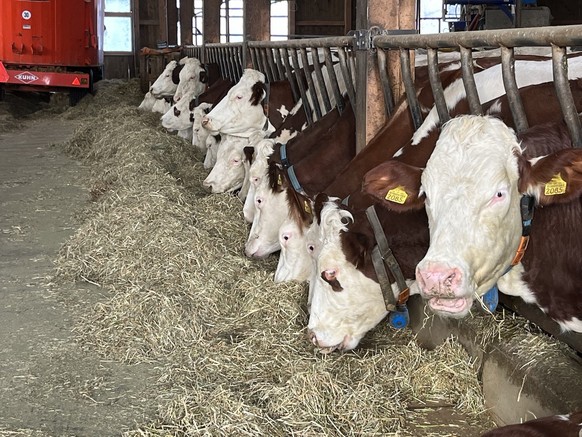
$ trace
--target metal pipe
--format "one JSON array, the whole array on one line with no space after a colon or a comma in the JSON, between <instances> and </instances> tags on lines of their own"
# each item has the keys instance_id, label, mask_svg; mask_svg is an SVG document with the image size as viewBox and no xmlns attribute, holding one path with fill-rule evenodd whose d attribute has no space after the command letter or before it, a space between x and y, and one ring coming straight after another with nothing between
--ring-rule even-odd
<instances>
[{"instance_id":1,"label":"metal pipe","mask_svg":"<svg viewBox=\"0 0 582 437\"><path fill-rule=\"evenodd\" d=\"M272 49L268 48L269 49L265 49L266 59L267 57L267 62L271 71L272 76L274 81L282 80L281 79L278 74L278 70L275 64L275 62L273 58L273 54Z\"/></svg>"},{"instance_id":2,"label":"metal pipe","mask_svg":"<svg viewBox=\"0 0 582 437\"><path fill-rule=\"evenodd\" d=\"M289 60L289 53L286 47L279 49L280 53L285 69L286 77L291 84L292 91L295 101L302 99L302 95L300 92L295 75L293 74L293 70L291 67ZM305 103L303 106L305 107Z\"/></svg>"},{"instance_id":3,"label":"metal pipe","mask_svg":"<svg viewBox=\"0 0 582 437\"><path fill-rule=\"evenodd\" d=\"M465 47L460 47L462 79L463 81L470 110L473 115L482 115L483 113L474 77L472 57L472 53L471 50Z\"/></svg>"},{"instance_id":4,"label":"metal pipe","mask_svg":"<svg viewBox=\"0 0 582 437\"><path fill-rule=\"evenodd\" d=\"M262 66L262 70L265 75L268 82L270 82L274 81L272 71L271 73L270 67L268 64L267 56L266 53L266 49L259 49L259 51L261 59Z\"/></svg>"},{"instance_id":5,"label":"metal pipe","mask_svg":"<svg viewBox=\"0 0 582 437\"><path fill-rule=\"evenodd\" d=\"M505 47L501 47L502 71L503 81L516 130L520 132L528 128L529 126L515 77L515 64L513 48Z\"/></svg>"},{"instance_id":6,"label":"metal pipe","mask_svg":"<svg viewBox=\"0 0 582 437\"><path fill-rule=\"evenodd\" d=\"M302 76L302 70L299 66L297 51L294 48L291 52L291 57L293 64L293 68L296 79L305 111L307 120L310 125L313 123L313 118L306 91Z\"/></svg>"},{"instance_id":7,"label":"metal pipe","mask_svg":"<svg viewBox=\"0 0 582 437\"><path fill-rule=\"evenodd\" d=\"M323 49L324 53L325 64L329 75L331 88L336 102L336 106L342 113L345 106L341 92L339 87L338 80L333 62L330 48L327 47Z\"/></svg>"},{"instance_id":8,"label":"metal pipe","mask_svg":"<svg viewBox=\"0 0 582 437\"><path fill-rule=\"evenodd\" d=\"M552 58L554 82L558 98L563 116L570 133L573 145L577 148L582 147L582 130L580 120L569 84L568 73L568 63L565 48L554 45L552 45Z\"/></svg>"},{"instance_id":9,"label":"metal pipe","mask_svg":"<svg viewBox=\"0 0 582 437\"><path fill-rule=\"evenodd\" d=\"M345 47L349 47L353 46L355 36L341 36L339 37L313 38L309 38L297 40L279 41L249 41L248 43L250 47L272 48L279 48L283 47L290 48L310 48L315 47L320 48L332 46L337 47L341 46Z\"/></svg>"},{"instance_id":10,"label":"metal pipe","mask_svg":"<svg viewBox=\"0 0 582 437\"><path fill-rule=\"evenodd\" d=\"M421 109L417 97L410 66L410 57L409 50L405 49L400 49L400 57L402 77L407 99L415 130L419 128L423 121Z\"/></svg>"},{"instance_id":11,"label":"metal pipe","mask_svg":"<svg viewBox=\"0 0 582 437\"><path fill-rule=\"evenodd\" d=\"M319 104L319 100L317 94L312 76L309 67L307 55L306 48L300 48L299 51L300 51L303 67L303 69L307 83L309 93L312 99L311 103L318 119L322 118L322 112Z\"/></svg>"},{"instance_id":12,"label":"metal pipe","mask_svg":"<svg viewBox=\"0 0 582 437\"><path fill-rule=\"evenodd\" d=\"M377 50L378 60L378 68L381 81L382 85L384 100L387 116L390 117L394 110L394 101L390 81L387 70L386 54L384 50L381 49Z\"/></svg>"},{"instance_id":13,"label":"metal pipe","mask_svg":"<svg viewBox=\"0 0 582 437\"><path fill-rule=\"evenodd\" d=\"M436 49L428 49L427 56L429 80L435 102L435 106L438 114L441 125L447 122L451 118L448 110L438 69L438 57Z\"/></svg>"},{"instance_id":14,"label":"metal pipe","mask_svg":"<svg viewBox=\"0 0 582 437\"><path fill-rule=\"evenodd\" d=\"M338 47L338 53L340 60L340 67L342 74L347 90L348 96L353 107L356 103L355 90L351 75L348 66L348 61L346 53L344 47Z\"/></svg>"},{"instance_id":15,"label":"metal pipe","mask_svg":"<svg viewBox=\"0 0 582 437\"><path fill-rule=\"evenodd\" d=\"M319 88L323 103L324 109L324 113L328 113L331 109L331 105L329 97L325 80L323 76L321 66L319 62L319 54L317 48L312 48L310 52L312 61L314 67L315 77L316 81Z\"/></svg>"}]
</instances>

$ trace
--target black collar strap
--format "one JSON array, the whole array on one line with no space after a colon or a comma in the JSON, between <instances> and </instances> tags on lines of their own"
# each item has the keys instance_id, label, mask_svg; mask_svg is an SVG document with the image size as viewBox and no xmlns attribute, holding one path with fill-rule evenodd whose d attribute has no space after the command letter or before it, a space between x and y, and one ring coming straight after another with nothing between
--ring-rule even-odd
<instances>
[{"instance_id":1,"label":"black collar strap","mask_svg":"<svg viewBox=\"0 0 582 437\"><path fill-rule=\"evenodd\" d=\"M388 311L395 311L407 302L410 292L399 265L390 248L376 212L373 204L365 210L369 222L372 227L377 243L372 252L372 259ZM389 268L397 283L399 290L399 295L398 300L396 300L385 269L385 264Z\"/></svg>"}]
</instances>

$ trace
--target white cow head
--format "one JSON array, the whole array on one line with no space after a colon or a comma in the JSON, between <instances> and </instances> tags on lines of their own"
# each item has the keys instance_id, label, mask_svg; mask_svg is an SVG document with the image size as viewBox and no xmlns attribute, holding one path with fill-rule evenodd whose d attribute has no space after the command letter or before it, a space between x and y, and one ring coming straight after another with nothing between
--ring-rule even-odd
<instances>
[{"instance_id":1,"label":"white cow head","mask_svg":"<svg viewBox=\"0 0 582 437\"><path fill-rule=\"evenodd\" d=\"M171 130L177 130L192 129L193 125L194 115L193 116L195 98L194 94L191 92L183 96L185 97L172 105L161 118L162 126Z\"/></svg>"},{"instance_id":2,"label":"white cow head","mask_svg":"<svg viewBox=\"0 0 582 437\"><path fill-rule=\"evenodd\" d=\"M279 241L281 249L278 263L274 278L275 282L297 281L302 282L311 279L314 259L313 258L317 248L321 246L319 237L320 233L319 227L317 223L313 222L309 228L305 229L293 218L289 218L284 221L279 230Z\"/></svg>"},{"instance_id":3,"label":"white cow head","mask_svg":"<svg viewBox=\"0 0 582 437\"><path fill-rule=\"evenodd\" d=\"M174 95L174 100L178 102L187 95L190 94L194 97L198 96L206 90L206 72L200 61L196 58L188 58L183 61L183 67L179 74L179 82Z\"/></svg>"},{"instance_id":4,"label":"white cow head","mask_svg":"<svg viewBox=\"0 0 582 437\"><path fill-rule=\"evenodd\" d=\"M139 110L146 111L152 111L152 109L156 101L155 96L154 98L149 90L145 95L144 98L138 107Z\"/></svg>"},{"instance_id":5,"label":"white cow head","mask_svg":"<svg viewBox=\"0 0 582 437\"><path fill-rule=\"evenodd\" d=\"M311 342L325 354L337 350L349 350L355 348L366 333L377 325L388 314L379 284L365 275L351 262L346 257L342 242L341 233L348 232L348 226L353 220L352 214L346 210L340 209L335 201L329 201L324 204L320 214L319 238L311 238L316 247L316 258L310 281L310 314L308 326Z\"/></svg>"},{"instance_id":6,"label":"white cow head","mask_svg":"<svg viewBox=\"0 0 582 437\"><path fill-rule=\"evenodd\" d=\"M248 138L244 138L227 135L221 135L221 142L218 148L216 162L210 173L203 182L203 185L214 193L220 193L234 191L242 187L245 175L243 163L244 157L244 148L250 144Z\"/></svg>"},{"instance_id":7,"label":"white cow head","mask_svg":"<svg viewBox=\"0 0 582 437\"><path fill-rule=\"evenodd\" d=\"M255 213L255 195L256 189L260 182L267 176L268 168L268 158L273 154L274 141L270 139L265 139L258 142L255 147L254 159L249 169L248 181L249 185L243 208L244 219L249 223L252 223Z\"/></svg>"},{"instance_id":8,"label":"white cow head","mask_svg":"<svg viewBox=\"0 0 582 437\"><path fill-rule=\"evenodd\" d=\"M156 113L160 113L163 114L167 112L171 106L170 99L168 98L160 98L155 101L152 108L152 112Z\"/></svg>"},{"instance_id":9,"label":"white cow head","mask_svg":"<svg viewBox=\"0 0 582 437\"><path fill-rule=\"evenodd\" d=\"M193 130L192 145L198 147L202 152L206 152L207 147L206 143L210 132L206 129L202 127L202 120L205 115L209 112L212 107L212 103L200 103L193 111Z\"/></svg>"},{"instance_id":10,"label":"white cow head","mask_svg":"<svg viewBox=\"0 0 582 437\"><path fill-rule=\"evenodd\" d=\"M221 142L221 135L208 135L206 139L206 152L205 159L203 164L205 169L212 169L216 163L218 150Z\"/></svg>"},{"instance_id":11,"label":"white cow head","mask_svg":"<svg viewBox=\"0 0 582 437\"><path fill-rule=\"evenodd\" d=\"M168 63L163 71L152 85L151 84L150 90L151 94L157 99L168 96L173 96L176 91L178 84L178 80L174 80L174 71L178 66L178 62L174 60Z\"/></svg>"},{"instance_id":12,"label":"white cow head","mask_svg":"<svg viewBox=\"0 0 582 437\"><path fill-rule=\"evenodd\" d=\"M520 210L520 203L523 193L533 196L538 204L545 205L570 201L580 195L580 187L575 182L579 169L582 151L578 149L563 149L549 155L527 160L513 131L498 119L486 116L459 116L445 124L435 148L420 178L422 186L411 186L410 181L419 177L420 169L405 169L402 165L393 172L399 176L385 175L390 184L389 194L394 189L411 193L405 202L413 207L423 201L422 197L426 196L425 206L430 230L430 246L426 256L417 264L416 277L421 293L432 310L445 316L462 317L469 312L474 299L485 294L505 274L512 263L521 239L523 225ZM564 192L559 195L546 195L543 188L551 185L555 177L558 186L563 181ZM410 176L413 170L417 176Z\"/></svg>"},{"instance_id":13,"label":"white cow head","mask_svg":"<svg viewBox=\"0 0 582 437\"><path fill-rule=\"evenodd\" d=\"M243 137L247 137L259 130L266 130L266 136L274 131L274 127L269 123L264 111L262 103L267 94L264 74L258 71L246 68L240 80L212 110L202 121L203 126L212 132L218 132Z\"/></svg>"}]
</instances>

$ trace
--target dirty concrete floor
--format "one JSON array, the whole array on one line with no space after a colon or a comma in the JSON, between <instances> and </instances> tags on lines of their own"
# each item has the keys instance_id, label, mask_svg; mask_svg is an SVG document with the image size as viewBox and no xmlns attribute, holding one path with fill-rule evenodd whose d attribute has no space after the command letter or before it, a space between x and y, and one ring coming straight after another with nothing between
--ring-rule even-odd
<instances>
[{"instance_id":1,"label":"dirty concrete floor","mask_svg":"<svg viewBox=\"0 0 582 437\"><path fill-rule=\"evenodd\" d=\"M52 289L46 285L54 270L53 262L61 246L76 228L75 214L80 212L88 200L87 187L82 185L88 170L50 145L66 140L74 131L76 122L53 117L27 120L20 129L0 134L0 421L0 435L97 436L115 436L156 416L154 366L140 365L126 365L105 360L83 349L75 341L72 331L75 319L86 305L93 305L104 297L101 290L74 285L69 288Z\"/></svg>"}]
</instances>

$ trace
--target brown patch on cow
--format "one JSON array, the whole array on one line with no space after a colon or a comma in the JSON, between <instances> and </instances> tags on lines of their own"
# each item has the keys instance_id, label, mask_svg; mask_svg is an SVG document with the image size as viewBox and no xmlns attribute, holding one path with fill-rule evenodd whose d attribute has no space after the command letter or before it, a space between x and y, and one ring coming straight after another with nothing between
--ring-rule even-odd
<instances>
[{"instance_id":1,"label":"brown patch on cow","mask_svg":"<svg viewBox=\"0 0 582 437\"><path fill-rule=\"evenodd\" d=\"M189 111L193 111L195 109L196 105L196 98L194 98L190 100L189 105Z\"/></svg>"},{"instance_id":2,"label":"brown patch on cow","mask_svg":"<svg viewBox=\"0 0 582 437\"><path fill-rule=\"evenodd\" d=\"M203 81L201 76L201 81L209 86L211 86L221 78L220 66L216 63L204 63L203 66L204 70L206 82Z\"/></svg>"},{"instance_id":3,"label":"brown patch on cow","mask_svg":"<svg viewBox=\"0 0 582 437\"><path fill-rule=\"evenodd\" d=\"M177 117L179 117L181 113L181 111L177 109L178 108L174 106L173 111L174 115Z\"/></svg>"},{"instance_id":4,"label":"brown patch on cow","mask_svg":"<svg viewBox=\"0 0 582 437\"><path fill-rule=\"evenodd\" d=\"M227 79L219 79L214 83L204 92L198 96L198 103L209 103L214 105L224 98L230 89L234 85L233 82Z\"/></svg>"},{"instance_id":5,"label":"brown patch on cow","mask_svg":"<svg viewBox=\"0 0 582 437\"><path fill-rule=\"evenodd\" d=\"M172 82L177 85L178 83L179 85L179 74L183 68L185 66L181 64L177 64L175 68L172 71Z\"/></svg>"},{"instance_id":6,"label":"brown patch on cow","mask_svg":"<svg viewBox=\"0 0 582 437\"><path fill-rule=\"evenodd\" d=\"M523 437L555 436L568 437L580 437L582 430L582 411L572 413L568 419L564 419L562 416L552 416L531 420L521 424L515 424L501 427L490 431L482 435L482 437L512 437L516 436Z\"/></svg>"},{"instance_id":7,"label":"brown patch on cow","mask_svg":"<svg viewBox=\"0 0 582 437\"><path fill-rule=\"evenodd\" d=\"M333 291L335 292L339 292L343 291L343 288L340 283L337 279L330 280L326 278L325 273L326 272L322 272L321 274L321 278L330 285Z\"/></svg>"},{"instance_id":8,"label":"brown patch on cow","mask_svg":"<svg viewBox=\"0 0 582 437\"><path fill-rule=\"evenodd\" d=\"M269 186L273 192L278 193L282 191L290 185L287 179L286 172L281 168L280 168L278 163L274 162L269 162L269 166L267 174L269 179Z\"/></svg>"},{"instance_id":9,"label":"brown patch on cow","mask_svg":"<svg viewBox=\"0 0 582 437\"><path fill-rule=\"evenodd\" d=\"M318 225L321 225L321 212L325 203L329 200L329 196L324 193L320 193L316 195L314 202L314 214Z\"/></svg>"},{"instance_id":10,"label":"brown patch on cow","mask_svg":"<svg viewBox=\"0 0 582 437\"><path fill-rule=\"evenodd\" d=\"M389 160L375 167L366 173L363 183L362 190L374 198L379 204L388 209L401 212L406 211L420 209L424 207L425 196L419 194L421 182L422 169L393 160Z\"/></svg>"},{"instance_id":11,"label":"brown patch on cow","mask_svg":"<svg viewBox=\"0 0 582 437\"><path fill-rule=\"evenodd\" d=\"M265 83L258 81L252 87L252 94L249 100L250 101L252 106L255 106L259 104L263 99L266 96L267 90Z\"/></svg>"},{"instance_id":12,"label":"brown patch on cow","mask_svg":"<svg viewBox=\"0 0 582 437\"><path fill-rule=\"evenodd\" d=\"M245 159L248 163L252 165L253 161L254 153L254 147L250 146L247 146L243 148L243 152Z\"/></svg>"},{"instance_id":13,"label":"brown patch on cow","mask_svg":"<svg viewBox=\"0 0 582 437\"><path fill-rule=\"evenodd\" d=\"M289 216L298 225L301 235L313 221L314 215L311 199L297 192L293 188L287 187L287 201L289 209Z\"/></svg>"},{"instance_id":14,"label":"brown patch on cow","mask_svg":"<svg viewBox=\"0 0 582 437\"><path fill-rule=\"evenodd\" d=\"M289 112L295 104L295 102L290 82L286 80L276 81L269 84L268 118L272 125L277 129L282 125L287 116L282 115L279 110L283 105Z\"/></svg>"}]
</instances>

